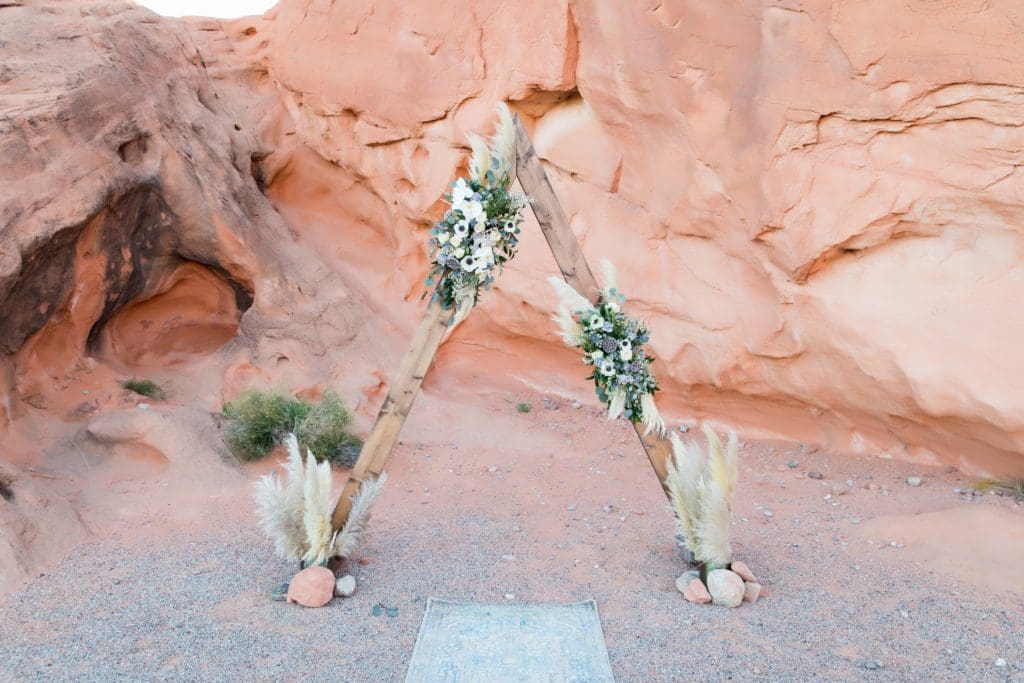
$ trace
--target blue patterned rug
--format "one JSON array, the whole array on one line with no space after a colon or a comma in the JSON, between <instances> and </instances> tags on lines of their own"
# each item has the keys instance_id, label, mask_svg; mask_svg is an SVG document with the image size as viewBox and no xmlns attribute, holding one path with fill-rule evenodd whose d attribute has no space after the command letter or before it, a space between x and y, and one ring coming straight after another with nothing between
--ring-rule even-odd
<instances>
[{"instance_id":1,"label":"blue patterned rug","mask_svg":"<svg viewBox=\"0 0 1024 683\"><path fill-rule=\"evenodd\" d=\"M489 605L452 602L430 598L413 653L405 683L484 683L513 681L555 683L614 683L596 604L593 600L567 605Z\"/></svg>"}]
</instances>

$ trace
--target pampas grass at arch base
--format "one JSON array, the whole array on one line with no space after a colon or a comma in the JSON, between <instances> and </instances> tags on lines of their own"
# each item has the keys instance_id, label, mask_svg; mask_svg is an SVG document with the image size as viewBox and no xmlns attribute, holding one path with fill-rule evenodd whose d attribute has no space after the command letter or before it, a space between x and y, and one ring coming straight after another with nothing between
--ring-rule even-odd
<instances>
[{"instance_id":1,"label":"pampas grass at arch base","mask_svg":"<svg viewBox=\"0 0 1024 683\"><path fill-rule=\"evenodd\" d=\"M730 431L726 448L712 428L706 423L701 427L708 443L706 452L695 440L684 444L675 433L671 434L673 455L668 462L666 482L678 531L683 543L693 554L696 561L700 564L703 578L712 570L728 567L731 559L730 526L737 471L737 441L735 433Z\"/></svg>"},{"instance_id":2,"label":"pampas grass at arch base","mask_svg":"<svg viewBox=\"0 0 1024 683\"><path fill-rule=\"evenodd\" d=\"M382 490L387 477L383 472L379 478L366 480L354 498L352 510L343 528L338 532L333 531L331 519L333 510L331 491L333 481L329 462L319 462L308 448L305 464L300 454L298 440L294 434L289 434L285 440L288 456L283 466L287 475L284 482L274 473L261 477L256 483L253 495L262 527L274 544L276 554L284 560L301 561L303 566L324 565L333 557L349 558L357 550L361 536L369 520L371 506Z\"/></svg>"}]
</instances>

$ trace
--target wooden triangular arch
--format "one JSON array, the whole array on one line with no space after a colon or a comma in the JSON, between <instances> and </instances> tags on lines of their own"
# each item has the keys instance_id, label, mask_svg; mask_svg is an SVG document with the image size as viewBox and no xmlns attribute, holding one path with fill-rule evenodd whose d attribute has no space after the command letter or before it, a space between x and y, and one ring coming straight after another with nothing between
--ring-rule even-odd
<instances>
[{"instance_id":1,"label":"wooden triangular arch","mask_svg":"<svg viewBox=\"0 0 1024 683\"><path fill-rule=\"evenodd\" d=\"M410 345L333 513L333 525L336 530L342 528L351 511L353 498L366 478L379 476L383 470L426 374L452 320L454 309L443 310L435 297L428 306L415 332ZM524 192L532 198L531 207L565 281L593 302L598 298L598 284L584 256L529 137L517 116L515 120L516 146L516 176ZM643 424L636 423L634 428L659 481L665 491L666 467L672 452L669 439L643 435Z\"/></svg>"}]
</instances>

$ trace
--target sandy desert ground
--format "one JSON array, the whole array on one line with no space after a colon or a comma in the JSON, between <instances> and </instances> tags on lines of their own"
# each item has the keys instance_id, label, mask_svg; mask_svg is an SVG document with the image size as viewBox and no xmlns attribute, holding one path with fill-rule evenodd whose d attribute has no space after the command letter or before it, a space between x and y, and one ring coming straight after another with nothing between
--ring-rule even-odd
<instances>
[{"instance_id":1,"label":"sandy desert ground","mask_svg":"<svg viewBox=\"0 0 1024 683\"><path fill-rule=\"evenodd\" d=\"M357 594L316 610L270 601L267 592L296 569L272 557L270 544L258 531L245 483L219 490L171 491L143 475L111 481L110 499L120 499L122 522L108 535L86 543L22 588L0 599L0 673L14 680L382 680L402 680L428 597L493 602L567 602L596 598L615 675L619 681L746 680L1023 680L1024 509L1008 498L959 494L972 480L956 472L875 458L839 457L786 443L742 442L734 537L736 556L747 562L767 588L765 598L737 609L691 605L677 592L673 579L684 570L665 500L628 425L606 422L591 405L525 392L468 394L438 381L418 401L388 468L390 478L357 561L347 568L358 578ZM397 617L372 616L377 604L398 608ZM247 471L249 481L272 466L263 462ZM522 400L535 406L528 415L514 409ZM906 485L907 476L921 476L919 488Z\"/></svg>"}]
</instances>

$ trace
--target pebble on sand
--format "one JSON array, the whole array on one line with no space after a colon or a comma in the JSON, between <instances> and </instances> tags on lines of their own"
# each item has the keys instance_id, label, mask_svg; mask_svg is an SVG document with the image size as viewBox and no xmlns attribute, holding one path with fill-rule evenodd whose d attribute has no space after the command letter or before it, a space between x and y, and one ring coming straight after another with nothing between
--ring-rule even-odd
<instances>
[{"instance_id":1,"label":"pebble on sand","mask_svg":"<svg viewBox=\"0 0 1024 683\"><path fill-rule=\"evenodd\" d=\"M715 605L720 605L730 607L737 607L742 603L744 595L744 583L742 578L734 572L726 569L717 569L710 572L707 579L707 588Z\"/></svg>"},{"instance_id":2,"label":"pebble on sand","mask_svg":"<svg viewBox=\"0 0 1024 683\"><path fill-rule=\"evenodd\" d=\"M922 482L921 476L909 476L906 480L907 485L914 487L920 486Z\"/></svg>"},{"instance_id":3,"label":"pebble on sand","mask_svg":"<svg viewBox=\"0 0 1024 683\"><path fill-rule=\"evenodd\" d=\"M329 603L334 594L335 580L334 574L328 568L317 565L302 570L296 574L290 582L287 597L289 603L297 603L306 607L321 607Z\"/></svg>"},{"instance_id":4,"label":"pebble on sand","mask_svg":"<svg viewBox=\"0 0 1024 683\"><path fill-rule=\"evenodd\" d=\"M755 582L745 581L744 584L743 602L755 603L759 598L761 594L761 585Z\"/></svg>"},{"instance_id":5,"label":"pebble on sand","mask_svg":"<svg viewBox=\"0 0 1024 683\"><path fill-rule=\"evenodd\" d=\"M338 597L350 597L355 592L356 586L356 581L354 576L348 575L337 578L334 587L334 595Z\"/></svg>"}]
</instances>

